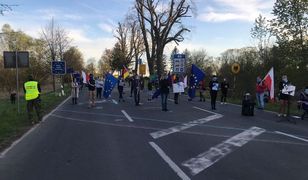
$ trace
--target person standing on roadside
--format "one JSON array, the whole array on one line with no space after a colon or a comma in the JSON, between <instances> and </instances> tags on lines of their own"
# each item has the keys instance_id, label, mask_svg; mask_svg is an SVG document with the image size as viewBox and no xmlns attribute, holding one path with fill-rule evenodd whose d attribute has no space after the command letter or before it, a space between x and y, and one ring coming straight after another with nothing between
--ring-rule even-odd
<instances>
[{"instance_id":1,"label":"person standing on roadside","mask_svg":"<svg viewBox=\"0 0 308 180\"><path fill-rule=\"evenodd\" d=\"M199 82L199 90L200 100L198 101L203 102L201 101L205 102L205 95L204 94L206 89L205 85L205 81L203 80Z\"/></svg>"},{"instance_id":2,"label":"person standing on roadside","mask_svg":"<svg viewBox=\"0 0 308 180\"><path fill-rule=\"evenodd\" d=\"M136 72L134 72L134 76L132 80L132 86L134 94L134 97L135 105L138 106L140 105L140 78Z\"/></svg>"},{"instance_id":3,"label":"person standing on roadside","mask_svg":"<svg viewBox=\"0 0 308 180\"><path fill-rule=\"evenodd\" d=\"M119 97L119 101L120 103L122 99L122 102L126 102L125 101L123 97L123 89L124 91L125 82L122 76L119 76L118 83L118 87Z\"/></svg>"},{"instance_id":4,"label":"person standing on roadside","mask_svg":"<svg viewBox=\"0 0 308 180\"><path fill-rule=\"evenodd\" d=\"M77 78L73 78L72 85L71 83L72 88L71 93L72 100L72 104L77 104L77 100L79 96L79 85L76 79Z\"/></svg>"},{"instance_id":5,"label":"person standing on roadside","mask_svg":"<svg viewBox=\"0 0 308 180\"><path fill-rule=\"evenodd\" d=\"M153 83L151 79L149 79L148 82L147 86L148 90L148 101L151 101L152 100L153 92Z\"/></svg>"},{"instance_id":6,"label":"person standing on roadside","mask_svg":"<svg viewBox=\"0 0 308 180\"><path fill-rule=\"evenodd\" d=\"M167 103L169 91L169 86L168 75L166 75L162 77L159 83L160 87L161 98L162 104L162 111L168 112L166 111L168 111L167 107Z\"/></svg>"},{"instance_id":7,"label":"person standing on roadside","mask_svg":"<svg viewBox=\"0 0 308 180\"><path fill-rule=\"evenodd\" d=\"M88 108L94 107L95 105L95 82L93 74L90 74L89 77L88 85L89 99L89 103Z\"/></svg>"},{"instance_id":8,"label":"person standing on roadside","mask_svg":"<svg viewBox=\"0 0 308 180\"><path fill-rule=\"evenodd\" d=\"M179 94L181 93L177 92L175 93L174 94L174 103L177 104L179 103ZM178 75L177 75L174 80L173 83L176 84L180 83Z\"/></svg>"},{"instance_id":9,"label":"person standing on roadside","mask_svg":"<svg viewBox=\"0 0 308 180\"><path fill-rule=\"evenodd\" d=\"M289 99L289 95L287 94L282 93L283 89L290 85L290 81L289 83L287 76L285 75L282 76L282 80L279 84L279 94L280 106L278 115L279 117L283 116L286 117L287 115L286 110L287 112L287 106L289 102L288 103Z\"/></svg>"},{"instance_id":10,"label":"person standing on roadside","mask_svg":"<svg viewBox=\"0 0 308 180\"><path fill-rule=\"evenodd\" d=\"M95 80L96 92L96 97L97 99L101 99L102 97L102 91L104 84L104 83L100 77L99 77Z\"/></svg>"},{"instance_id":11,"label":"person standing on roadside","mask_svg":"<svg viewBox=\"0 0 308 180\"><path fill-rule=\"evenodd\" d=\"M266 88L266 86L260 77L257 77L256 90L256 97L258 105L258 109L259 109L263 110L264 108L264 95Z\"/></svg>"},{"instance_id":12,"label":"person standing on roadside","mask_svg":"<svg viewBox=\"0 0 308 180\"><path fill-rule=\"evenodd\" d=\"M224 78L222 83L221 84L221 104L226 104L227 95L229 87L230 87L228 81L227 83L227 79L225 78Z\"/></svg>"},{"instance_id":13,"label":"person standing on roadside","mask_svg":"<svg viewBox=\"0 0 308 180\"><path fill-rule=\"evenodd\" d=\"M25 99L27 102L27 106L28 118L32 123L33 124L37 123L37 122L42 120L42 118L40 112L40 97L41 89L39 83L33 79L33 78L30 74L28 77L28 81L24 83L24 87L23 85L25 95ZM32 118L33 118L32 114L33 108L35 109L37 116L38 120L36 121L33 120Z\"/></svg>"},{"instance_id":14,"label":"person standing on roadside","mask_svg":"<svg viewBox=\"0 0 308 180\"><path fill-rule=\"evenodd\" d=\"M215 74L209 84L211 99L211 106L212 110L216 110L216 103L217 95L219 88L219 84L218 79L216 75Z\"/></svg>"}]
</instances>

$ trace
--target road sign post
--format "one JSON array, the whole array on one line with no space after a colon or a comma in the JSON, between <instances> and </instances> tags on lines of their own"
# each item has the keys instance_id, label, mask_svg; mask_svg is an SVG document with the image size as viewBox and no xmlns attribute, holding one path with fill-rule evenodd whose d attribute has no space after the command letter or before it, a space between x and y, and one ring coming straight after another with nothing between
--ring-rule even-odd
<instances>
[{"instance_id":1,"label":"road sign post","mask_svg":"<svg viewBox=\"0 0 308 180\"><path fill-rule=\"evenodd\" d=\"M185 72L186 57L185 54L174 54L173 57L173 73L181 74Z\"/></svg>"},{"instance_id":2,"label":"road sign post","mask_svg":"<svg viewBox=\"0 0 308 180\"><path fill-rule=\"evenodd\" d=\"M25 51L20 51L14 50L16 51L5 51L3 52L4 62L4 68L15 68L16 70L16 83L17 99L18 113L20 113L20 106L19 87L19 68L25 68L29 67L29 52Z\"/></svg>"}]
</instances>

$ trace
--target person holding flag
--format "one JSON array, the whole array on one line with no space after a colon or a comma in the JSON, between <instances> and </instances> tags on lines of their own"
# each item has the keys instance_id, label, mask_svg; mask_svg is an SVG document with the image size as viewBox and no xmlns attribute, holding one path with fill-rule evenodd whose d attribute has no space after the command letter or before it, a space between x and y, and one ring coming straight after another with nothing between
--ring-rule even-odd
<instances>
[{"instance_id":1,"label":"person holding flag","mask_svg":"<svg viewBox=\"0 0 308 180\"><path fill-rule=\"evenodd\" d=\"M88 84L89 98L89 103L88 108L94 107L95 105L95 91L96 87L95 86L95 82L93 74L90 74L89 76L89 80L86 82L88 82L87 86Z\"/></svg>"},{"instance_id":2,"label":"person holding flag","mask_svg":"<svg viewBox=\"0 0 308 180\"><path fill-rule=\"evenodd\" d=\"M256 97L258 106L258 110L259 109L263 110L264 108L264 95L265 91L267 88L267 87L258 75L257 79L256 88Z\"/></svg>"},{"instance_id":3,"label":"person holding flag","mask_svg":"<svg viewBox=\"0 0 308 180\"><path fill-rule=\"evenodd\" d=\"M202 81L205 77L205 73L196 66L197 65L192 64L191 73L189 84L188 94L189 98L188 100L191 101L192 101L192 100L195 96L195 90L197 86L198 86L200 81Z\"/></svg>"},{"instance_id":4,"label":"person holding flag","mask_svg":"<svg viewBox=\"0 0 308 180\"><path fill-rule=\"evenodd\" d=\"M118 83L118 79L113 76L112 74L108 73L107 72L105 79L104 89L103 96L105 99L109 98L113 89L116 85Z\"/></svg>"},{"instance_id":5,"label":"person holding flag","mask_svg":"<svg viewBox=\"0 0 308 180\"><path fill-rule=\"evenodd\" d=\"M123 78L121 77L123 76L119 76L118 83L118 87L119 97L119 101L120 103L122 99L122 102L126 102L125 101L123 97L123 92L125 84L125 82Z\"/></svg>"}]
</instances>

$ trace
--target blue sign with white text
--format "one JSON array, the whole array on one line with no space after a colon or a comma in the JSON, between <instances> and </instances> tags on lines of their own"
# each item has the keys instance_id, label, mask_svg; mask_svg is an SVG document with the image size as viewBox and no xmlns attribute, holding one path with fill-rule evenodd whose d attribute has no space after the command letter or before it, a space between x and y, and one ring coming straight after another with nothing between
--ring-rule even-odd
<instances>
[{"instance_id":1,"label":"blue sign with white text","mask_svg":"<svg viewBox=\"0 0 308 180\"><path fill-rule=\"evenodd\" d=\"M62 75L66 74L66 63L63 61L52 61L52 74L55 75Z\"/></svg>"}]
</instances>

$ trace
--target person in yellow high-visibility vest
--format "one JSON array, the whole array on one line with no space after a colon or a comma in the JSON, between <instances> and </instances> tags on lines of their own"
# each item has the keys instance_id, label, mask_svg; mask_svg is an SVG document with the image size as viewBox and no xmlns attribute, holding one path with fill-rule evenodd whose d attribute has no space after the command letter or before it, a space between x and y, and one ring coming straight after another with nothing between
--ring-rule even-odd
<instances>
[{"instance_id":1,"label":"person in yellow high-visibility vest","mask_svg":"<svg viewBox=\"0 0 308 180\"><path fill-rule=\"evenodd\" d=\"M34 124L41 120L40 107L40 97L41 89L39 83L33 79L32 75L28 76L28 81L24 83L24 87L25 99L27 102L27 107L28 117L31 122L32 120L32 124ZM35 109L37 116L38 120L36 121L33 120L32 114L33 108Z\"/></svg>"}]
</instances>

